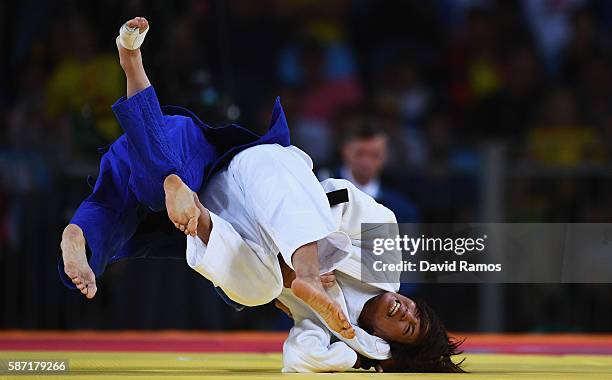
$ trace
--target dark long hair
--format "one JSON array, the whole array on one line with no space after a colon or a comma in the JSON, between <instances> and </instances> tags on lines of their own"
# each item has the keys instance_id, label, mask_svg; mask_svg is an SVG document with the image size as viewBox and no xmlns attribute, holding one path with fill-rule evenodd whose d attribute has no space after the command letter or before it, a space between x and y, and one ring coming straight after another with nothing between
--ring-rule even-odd
<instances>
[{"instance_id":1,"label":"dark long hair","mask_svg":"<svg viewBox=\"0 0 612 380\"><path fill-rule=\"evenodd\" d=\"M459 351L459 347L465 340L457 340L453 338L449 338L447 331L441 320L433 310L423 300L413 299L417 306L422 325L425 329L424 335L417 343L407 344L402 344L389 342L391 350L392 358L389 364L384 366L384 372L415 372L462 373L467 371L462 369L462 364L464 359L457 363L452 362L452 356L463 354L463 351Z\"/></svg>"}]
</instances>

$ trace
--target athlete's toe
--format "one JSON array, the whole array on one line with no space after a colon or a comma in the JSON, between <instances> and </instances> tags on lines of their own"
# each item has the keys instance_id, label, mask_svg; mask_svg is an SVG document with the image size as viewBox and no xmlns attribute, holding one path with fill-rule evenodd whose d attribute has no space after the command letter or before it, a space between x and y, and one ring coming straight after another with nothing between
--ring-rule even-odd
<instances>
[{"instance_id":1,"label":"athlete's toe","mask_svg":"<svg viewBox=\"0 0 612 380\"><path fill-rule=\"evenodd\" d=\"M351 327L347 329L344 329L341 335L348 339L353 339L355 336L355 330Z\"/></svg>"},{"instance_id":2,"label":"athlete's toe","mask_svg":"<svg viewBox=\"0 0 612 380\"><path fill-rule=\"evenodd\" d=\"M94 298L94 297L97 292L97 287L95 283L91 284L89 284L87 288L87 292L85 293L87 298L90 299Z\"/></svg>"},{"instance_id":3,"label":"athlete's toe","mask_svg":"<svg viewBox=\"0 0 612 380\"><path fill-rule=\"evenodd\" d=\"M133 18L135 19L128 20L127 23L128 27L133 28L138 27L139 21L138 23L138 18Z\"/></svg>"},{"instance_id":4,"label":"athlete's toe","mask_svg":"<svg viewBox=\"0 0 612 380\"><path fill-rule=\"evenodd\" d=\"M187 231L190 235L195 236L196 232L197 232L198 218L194 217L190 219L187 226Z\"/></svg>"}]
</instances>

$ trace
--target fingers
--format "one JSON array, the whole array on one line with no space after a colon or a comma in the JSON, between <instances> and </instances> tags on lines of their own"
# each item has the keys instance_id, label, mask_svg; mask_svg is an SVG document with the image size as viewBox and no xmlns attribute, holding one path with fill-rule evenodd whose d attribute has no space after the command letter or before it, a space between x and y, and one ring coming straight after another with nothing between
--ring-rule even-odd
<instances>
[{"instance_id":1,"label":"fingers","mask_svg":"<svg viewBox=\"0 0 612 380\"><path fill-rule=\"evenodd\" d=\"M380 364L376 364L375 369L377 373L383 373L383 369L381 365Z\"/></svg>"}]
</instances>

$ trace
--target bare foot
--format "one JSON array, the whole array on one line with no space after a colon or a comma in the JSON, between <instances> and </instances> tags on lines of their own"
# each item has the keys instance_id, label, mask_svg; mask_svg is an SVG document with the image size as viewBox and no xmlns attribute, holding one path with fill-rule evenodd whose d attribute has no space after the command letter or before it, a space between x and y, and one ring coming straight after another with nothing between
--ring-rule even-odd
<instances>
[{"instance_id":1,"label":"bare foot","mask_svg":"<svg viewBox=\"0 0 612 380\"><path fill-rule=\"evenodd\" d=\"M201 212L196 203L194 197L194 193L177 175L171 174L164 181L165 199L167 212L170 219L178 229L182 231L187 235L195 236L197 232L198 222Z\"/></svg>"},{"instance_id":2,"label":"bare foot","mask_svg":"<svg viewBox=\"0 0 612 380\"><path fill-rule=\"evenodd\" d=\"M89 299L93 299L97 291L95 276L87 261L85 249L85 240L81 228L73 224L69 224L65 229L62 236L62 241L60 245L62 252L65 273L82 293Z\"/></svg>"},{"instance_id":3,"label":"bare foot","mask_svg":"<svg viewBox=\"0 0 612 380\"><path fill-rule=\"evenodd\" d=\"M327 324L333 331L337 332L345 338L351 339L355 336L355 332L339 305L333 301L325 291L318 277L312 279L304 278L297 278L291 283L291 288L295 296L299 298L311 307L314 311L320 315Z\"/></svg>"}]
</instances>

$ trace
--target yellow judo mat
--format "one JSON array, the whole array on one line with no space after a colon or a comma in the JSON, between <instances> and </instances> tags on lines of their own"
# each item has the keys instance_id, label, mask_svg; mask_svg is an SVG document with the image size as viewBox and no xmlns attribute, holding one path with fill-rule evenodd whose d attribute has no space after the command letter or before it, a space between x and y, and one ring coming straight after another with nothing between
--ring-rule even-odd
<instances>
[{"instance_id":1,"label":"yellow judo mat","mask_svg":"<svg viewBox=\"0 0 612 380\"><path fill-rule=\"evenodd\" d=\"M468 339L462 347L466 352L465 368L469 374L380 374L362 371L328 374L282 374L282 344L288 333L246 332L231 333L186 331L79 331L71 332L35 331L0 331L0 379L205 379L231 380L236 379L278 379L292 375L304 380L315 379L450 379L454 378L469 379L612 379L612 335L574 334L469 334L457 336ZM66 361L70 364L66 373L29 373L11 374L2 371L8 368L8 361Z\"/></svg>"},{"instance_id":2,"label":"yellow judo mat","mask_svg":"<svg viewBox=\"0 0 612 380\"><path fill-rule=\"evenodd\" d=\"M293 376L306 380L311 379L372 379L403 378L446 379L452 378L473 379L612 379L612 355L526 355L470 354L466 355L466 368L470 374L379 374L367 372L357 372L326 374L280 374L282 363L280 353L267 354L255 353L122 353L97 352L93 353L73 352L12 352L2 351L0 355L0 360L69 359L69 372L64 374L0 375L1 379L122 379L126 378L153 379L217 379L221 380L244 379L270 379Z\"/></svg>"}]
</instances>

